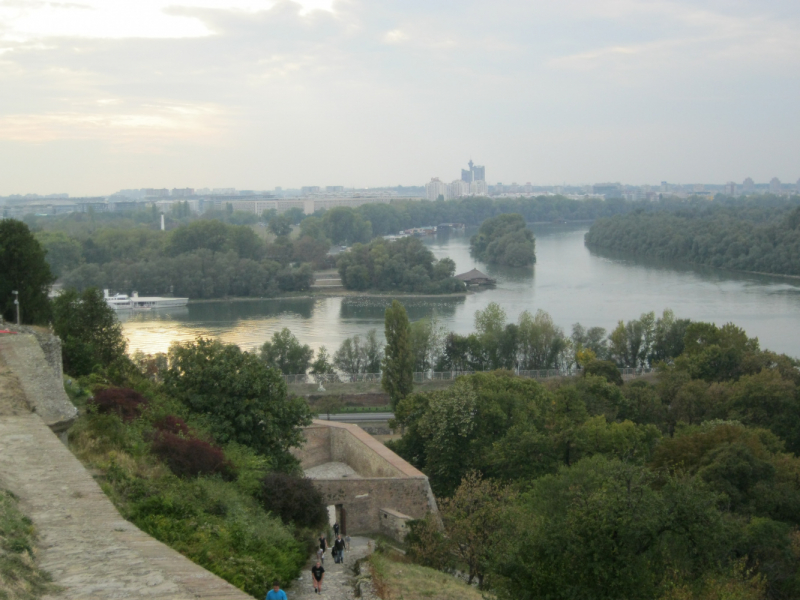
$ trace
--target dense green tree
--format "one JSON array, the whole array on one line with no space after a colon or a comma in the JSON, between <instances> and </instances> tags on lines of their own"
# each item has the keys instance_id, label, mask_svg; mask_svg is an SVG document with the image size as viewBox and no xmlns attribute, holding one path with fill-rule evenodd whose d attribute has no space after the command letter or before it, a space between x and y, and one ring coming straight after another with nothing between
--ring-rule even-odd
<instances>
[{"instance_id":1,"label":"dense green tree","mask_svg":"<svg viewBox=\"0 0 800 600\"><path fill-rule=\"evenodd\" d=\"M82 253L83 249L79 241L70 237L63 232L51 232L43 231L36 234L36 238L45 250L47 261L51 268L53 275L58 278L67 272L78 267L81 263L83 259Z\"/></svg>"},{"instance_id":2,"label":"dense green tree","mask_svg":"<svg viewBox=\"0 0 800 600\"><path fill-rule=\"evenodd\" d=\"M166 390L177 398L208 427L219 443L235 442L249 446L272 460L272 464L280 468L288 468L296 463L289 453L289 448L301 445L303 438L301 428L311 422L310 408L304 399L288 396L286 384L279 372L266 366L258 356L243 351L237 346L202 338L192 342L172 344L169 352L170 366L163 379Z\"/></svg>"},{"instance_id":3,"label":"dense green tree","mask_svg":"<svg viewBox=\"0 0 800 600\"><path fill-rule=\"evenodd\" d=\"M519 214L503 214L486 220L482 223L478 233L471 238L470 245L472 254L477 258L486 262L517 267L532 265L536 261L535 252L535 242L533 234L527 227L524 217Z\"/></svg>"},{"instance_id":4,"label":"dense green tree","mask_svg":"<svg viewBox=\"0 0 800 600\"><path fill-rule=\"evenodd\" d=\"M546 597L553 599L584 599L655 598L661 593L668 577L692 580L727 552L722 516L716 509L716 496L695 480L668 479L656 486L656 477L644 467L596 456L534 481L531 491L523 499L520 511L509 518L508 548L496 553L495 569L502 577L498 583L500 597L523 600Z\"/></svg>"},{"instance_id":5,"label":"dense green tree","mask_svg":"<svg viewBox=\"0 0 800 600\"><path fill-rule=\"evenodd\" d=\"M385 336L386 342L384 363L383 361L382 387L390 396L392 407L396 407L400 401L413 391L413 374L414 360L410 340L410 327L406 310L400 302L393 300L391 306L385 311Z\"/></svg>"},{"instance_id":6,"label":"dense green tree","mask_svg":"<svg viewBox=\"0 0 800 600\"><path fill-rule=\"evenodd\" d=\"M384 350L377 337L377 330L371 329L363 339L360 334L344 340L334 355L333 364L341 371L350 375L354 375L366 373L380 373Z\"/></svg>"},{"instance_id":7,"label":"dense green tree","mask_svg":"<svg viewBox=\"0 0 800 600\"><path fill-rule=\"evenodd\" d=\"M67 289L53 300L53 331L61 338L64 372L74 376L89 375L96 367L107 367L116 361L125 360L126 342L115 312L106 302L101 291L95 288L89 288L80 293L73 289Z\"/></svg>"},{"instance_id":8,"label":"dense green tree","mask_svg":"<svg viewBox=\"0 0 800 600\"><path fill-rule=\"evenodd\" d=\"M789 198L772 197L726 201L721 199L712 203L689 202L681 206L657 205L647 210L638 210L625 215L596 220L586 236L586 244L593 248L617 250L660 259L674 260L738 270L800 275L800 228L796 224L800 197Z\"/></svg>"},{"instance_id":9,"label":"dense green tree","mask_svg":"<svg viewBox=\"0 0 800 600\"><path fill-rule=\"evenodd\" d=\"M431 370L439 363L443 350L444 343L447 332L435 317L428 319L421 319L410 324L410 340L411 348L414 359L414 372L423 372Z\"/></svg>"},{"instance_id":10,"label":"dense green tree","mask_svg":"<svg viewBox=\"0 0 800 600\"><path fill-rule=\"evenodd\" d=\"M599 376L604 378L609 382L620 386L623 384L623 380L619 370L614 363L610 361L592 360L585 365L582 373L584 377L590 375Z\"/></svg>"},{"instance_id":11,"label":"dense green tree","mask_svg":"<svg viewBox=\"0 0 800 600\"><path fill-rule=\"evenodd\" d=\"M336 207L325 212L322 218L325 235L335 244L341 244L368 243L372 237L372 230L371 223L362 217L360 213L351 208L345 207Z\"/></svg>"},{"instance_id":12,"label":"dense green tree","mask_svg":"<svg viewBox=\"0 0 800 600\"><path fill-rule=\"evenodd\" d=\"M24 222L11 219L0 219L0 315L11 322L16 320L15 296L11 292L18 291L21 318L23 323L45 323L50 315L50 306L47 295L54 278L46 259L45 251Z\"/></svg>"},{"instance_id":13,"label":"dense green tree","mask_svg":"<svg viewBox=\"0 0 800 600\"><path fill-rule=\"evenodd\" d=\"M321 375L334 373L335 370L328 353L327 349L323 344L318 350L315 358L311 364L311 373L314 374L322 374Z\"/></svg>"},{"instance_id":14,"label":"dense green tree","mask_svg":"<svg viewBox=\"0 0 800 600\"><path fill-rule=\"evenodd\" d=\"M284 328L280 331L273 332L272 340L264 343L260 350L260 357L267 365L278 370L284 374L303 374L308 370L314 351L307 345L301 345L297 339L288 328Z\"/></svg>"},{"instance_id":15,"label":"dense green tree","mask_svg":"<svg viewBox=\"0 0 800 600\"><path fill-rule=\"evenodd\" d=\"M340 254L336 264L345 287L356 290L370 289L433 293L449 293L465 291L464 283L453 277L454 267L451 259L435 260L431 251L416 237L407 237L394 241L379 239L374 240L368 245L356 244L347 252Z\"/></svg>"},{"instance_id":16,"label":"dense green tree","mask_svg":"<svg viewBox=\"0 0 800 600\"><path fill-rule=\"evenodd\" d=\"M270 219L268 226L269 231L278 236L287 236L291 233L292 227L291 228L292 223L288 217L284 215L277 215Z\"/></svg>"}]
</instances>

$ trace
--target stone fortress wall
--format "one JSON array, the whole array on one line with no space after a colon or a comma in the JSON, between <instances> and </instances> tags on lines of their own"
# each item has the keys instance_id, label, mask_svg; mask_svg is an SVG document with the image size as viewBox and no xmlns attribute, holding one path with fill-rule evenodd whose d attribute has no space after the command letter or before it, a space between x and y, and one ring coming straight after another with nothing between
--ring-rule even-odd
<instances>
[{"instance_id":1,"label":"stone fortress wall","mask_svg":"<svg viewBox=\"0 0 800 600\"><path fill-rule=\"evenodd\" d=\"M403 538L407 520L424 518L429 512L438 515L437 505L426 476L357 426L343 423L316 420L305 430L306 444L293 452L306 471L313 474L326 464L346 464L352 471L346 474L338 475L321 471L322 475L311 475L315 485L323 495L327 504L345 508L347 533L358 534L382 531L396 538Z\"/></svg>"}]
</instances>

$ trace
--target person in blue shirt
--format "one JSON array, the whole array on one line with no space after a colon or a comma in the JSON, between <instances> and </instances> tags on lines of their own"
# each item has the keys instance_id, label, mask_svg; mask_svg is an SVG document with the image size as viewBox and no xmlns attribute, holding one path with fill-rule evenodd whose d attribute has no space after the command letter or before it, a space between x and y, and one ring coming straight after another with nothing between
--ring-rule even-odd
<instances>
[{"instance_id":1,"label":"person in blue shirt","mask_svg":"<svg viewBox=\"0 0 800 600\"><path fill-rule=\"evenodd\" d=\"M280 589L280 584L278 580L274 580L273 583L273 589L268 592L266 596L266 600L287 600L287 596L285 592Z\"/></svg>"}]
</instances>

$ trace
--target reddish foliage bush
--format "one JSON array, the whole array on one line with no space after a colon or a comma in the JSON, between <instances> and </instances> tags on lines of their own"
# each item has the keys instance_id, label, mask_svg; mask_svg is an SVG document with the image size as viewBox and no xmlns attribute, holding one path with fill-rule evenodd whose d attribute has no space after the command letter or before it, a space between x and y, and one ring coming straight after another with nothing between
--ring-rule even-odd
<instances>
[{"instance_id":1,"label":"reddish foliage bush","mask_svg":"<svg viewBox=\"0 0 800 600\"><path fill-rule=\"evenodd\" d=\"M141 412L148 404L148 400L139 393L131 389L123 388L107 388L98 392L89 401L90 404L96 407L97 412L104 414L117 414L125 421L130 421L139 416Z\"/></svg>"},{"instance_id":2,"label":"reddish foliage bush","mask_svg":"<svg viewBox=\"0 0 800 600\"><path fill-rule=\"evenodd\" d=\"M152 445L152 451L168 465L172 472L181 477L192 477L200 475L220 474L224 479L230 480L234 478L235 474L230 463L226 460L221 449L197 438L185 438L168 431L160 431L156 435Z\"/></svg>"},{"instance_id":3,"label":"reddish foliage bush","mask_svg":"<svg viewBox=\"0 0 800 600\"><path fill-rule=\"evenodd\" d=\"M261 491L259 499L263 507L277 515L286 523L294 521L305 526L318 527L322 526L327 522L328 516L322 494L315 488L311 480L307 478L293 476L277 472L267 473L261 483Z\"/></svg>"},{"instance_id":4,"label":"reddish foliage bush","mask_svg":"<svg viewBox=\"0 0 800 600\"><path fill-rule=\"evenodd\" d=\"M154 423L154 427L158 430L181 435L185 437L189 436L190 430L188 426L183 419L180 418L173 415L169 415L159 420Z\"/></svg>"}]
</instances>

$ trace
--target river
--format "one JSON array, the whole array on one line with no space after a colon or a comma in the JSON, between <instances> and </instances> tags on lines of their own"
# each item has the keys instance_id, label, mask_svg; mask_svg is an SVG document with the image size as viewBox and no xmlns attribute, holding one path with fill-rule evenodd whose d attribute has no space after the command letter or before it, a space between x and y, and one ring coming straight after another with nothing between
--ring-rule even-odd
<instances>
[{"instance_id":1,"label":"river","mask_svg":"<svg viewBox=\"0 0 800 600\"><path fill-rule=\"evenodd\" d=\"M474 293L465 297L403 300L412 321L434 315L450 330L460 333L473 332L474 314L492 301L500 303L512 321L523 311L546 310L568 335L574 322L612 329L620 319L628 320L652 310L658 313L670 307L678 317L724 324L731 321L759 339L762 347L800 357L800 280L735 272L634 258L630 256L590 251L582 242L589 225L567 225L535 225L537 265L521 269L488 266L470 257L468 235L429 238L426 242L437 258L450 257L456 262L458 274L476 267L497 280L497 288ZM166 351L172 342L190 340L200 335L211 336L249 350L259 346L277 330L288 326L301 341L316 349L323 345L333 352L345 338L375 328L382 332L384 311L390 299L325 297L312 299L262 300L192 304L182 309L120 315L130 351L141 350L150 353Z\"/></svg>"}]
</instances>

